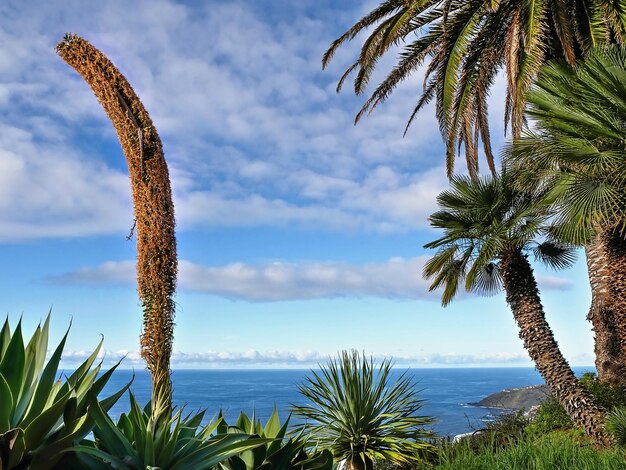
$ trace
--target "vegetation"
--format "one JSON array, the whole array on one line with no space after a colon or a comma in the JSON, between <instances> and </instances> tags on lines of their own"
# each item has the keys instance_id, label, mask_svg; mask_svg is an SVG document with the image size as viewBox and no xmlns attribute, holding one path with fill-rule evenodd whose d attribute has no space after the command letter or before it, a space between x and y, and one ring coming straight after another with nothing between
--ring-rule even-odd
<instances>
[{"instance_id":1,"label":"vegetation","mask_svg":"<svg viewBox=\"0 0 626 470\"><path fill-rule=\"evenodd\" d=\"M577 431L551 433L532 439L523 439L514 445L494 450L487 448L476 450L466 443L443 448L439 458L439 464L433 468L444 470L482 470L486 469L503 470L523 469L538 470L566 469L571 470L591 470L595 469L616 470L623 468L625 456L623 452L614 449L600 450L596 448Z\"/></svg>"},{"instance_id":2,"label":"vegetation","mask_svg":"<svg viewBox=\"0 0 626 470\"><path fill-rule=\"evenodd\" d=\"M139 297L144 311L144 322L141 340L142 354L153 377L153 386L162 396L161 400L171 408L170 360L172 351L175 305L173 298L176 286L177 262L174 209L171 192L168 169L164 156L160 139L145 108L126 79L106 56L85 40L76 35L67 34L57 47L58 54L86 80L116 129L130 172L134 206L137 243L137 276Z\"/></svg>"},{"instance_id":3,"label":"vegetation","mask_svg":"<svg viewBox=\"0 0 626 470\"><path fill-rule=\"evenodd\" d=\"M620 48L626 33L626 7L619 2L576 1L386 0L333 43L322 61L326 67L338 48L370 26L377 25L364 44L359 57L339 80L338 90L350 74L356 70L355 93L363 93L379 59L397 44L404 48L398 64L368 98L356 119L385 101L398 84L428 60L423 92L407 124L433 98L444 141L451 188L438 196L439 210L428 219L444 235L425 246L438 250L425 266L424 275L432 280L431 290L443 287L442 304L450 303L462 285L466 290L490 294L503 287L525 347L555 397L542 404L533 420L520 413L506 415L459 443L437 439L425 428L433 419L418 414L422 406L414 383L404 374L392 382L390 360L376 367L373 358L347 350L307 378L299 390L309 401L293 410L305 421L289 434L289 419L281 425L276 410L265 425L243 413L233 426L220 418L204 426L204 412L187 415L173 408L170 369L173 337L177 267L174 209L167 167L160 139L145 109L122 73L98 50L77 35L67 35L57 47L57 53L87 81L115 127L129 167L136 218L138 294L145 314L141 348L153 381L152 400L142 408L130 392L130 410L115 423L107 412L131 384L100 402L97 397L117 366L101 375L96 351L64 381L55 381L67 333L46 364L49 316L25 347L20 324L12 334L7 320L0 334L0 469L190 469L253 470L272 469L331 470L339 461L349 470L369 470L390 466L451 469L516 468L624 468L626 436L626 269L624 139L626 116L626 53ZM558 270L574 263L576 246L585 246L593 295L589 317L595 330L598 377L592 374L577 380L559 348L545 315L528 254ZM500 69L506 72L505 128L510 123L514 139L507 152L505 169L497 176L487 120L487 95ZM453 177L455 154L464 146L469 177ZM478 177L478 153L482 142L492 177ZM524 111L537 125L525 130ZM619 447L599 449L596 444L610 444L612 438Z\"/></svg>"},{"instance_id":4,"label":"vegetation","mask_svg":"<svg viewBox=\"0 0 626 470\"><path fill-rule=\"evenodd\" d=\"M64 466L61 462L67 449L91 432L94 424L87 412L90 408L97 407L106 412L114 405L130 384L99 403L97 398L118 365L100 375L101 365L94 366L102 341L91 355L64 381L57 380L59 364L70 328L46 363L50 314L42 325L38 326L27 345L23 341L21 321L12 333L7 318L0 333L0 470L18 469L45 470Z\"/></svg>"},{"instance_id":5,"label":"vegetation","mask_svg":"<svg viewBox=\"0 0 626 470\"><path fill-rule=\"evenodd\" d=\"M623 215L626 208L624 159L623 124L626 120L626 53L620 48L613 47L605 50L597 50L573 68L561 63L552 63L545 67L528 98L529 103L528 116L534 120L535 126L507 149L509 166L518 172L519 184L539 184L547 189L546 199L556 216L554 234L564 241L585 246L593 297L588 317L592 323L596 338L596 366L601 380L626 386L626 305L623 294L626 284L626 242L623 231L626 220Z\"/></svg>"},{"instance_id":6,"label":"vegetation","mask_svg":"<svg viewBox=\"0 0 626 470\"><path fill-rule=\"evenodd\" d=\"M524 430L526 434L534 436L540 436L556 430L569 429L573 427L573 422L562 405L554 397L550 397L540 405L538 410L533 419Z\"/></svg>"},{"instance_id":7,"label":"vegetation","mask_svg":"<svg viewBox=\"0 0 626 470\"><path fill-rule=\"evenodd\" d=\"M499 71L504 69L507 81L505 123L510 122L514 138L522 133L525 96L542 65L552 59L562 59L571 64L585 55L594 47L614 41L622 44L626 31L624 6L620 3L591 0L573 1L551 0L540 2L529 0L414 0L385 0L359 20L334 42L324 55L322 65L326 67L342 44L355 38L369 27L374 28L363 43L359 55L339 80L338 92L352 72L356 72L353 89L357 95L363 94L380 59L399 45L401 49L397 63L382 82L378 84L357 115L356 121L386 100L398 85L427 63L422 93L409 120L408 127L416 115L426 104L435 99L437 116L442 134L447 146L446 156L448 176L452 176L456 149L464 145L468 170L471 176L478 175L478 153L480 136L492 175L496 172L490 144L488 121L487 97Z\"/></svg>"},{"instance_id":8,"label":"vegetation","mask_svg":"<svg viewBox=\"0 0 626 470\"><path fill-rule=\"evenodd\" d=\"M307 454L306 443L302 434L292 437L287 437L289 418L281 426L277 410L275 408L266 425L262 426L260 420L256 420L254 415L250 418L242 411L234 426L230 426L223 420L218 424L217 431L222 434L233 433L245 433L254 438L269 439L267 443L253 449L245 451L221 463L220 468L224 470L277 470L288 469L311 470L333 470L333 455L327 450Z\"/></svg>"},{"instance_id":9,"label":"vegetation","mask_svg":"<svg viewBox=\"0 0 626 470\"><path fill-rule=\"evenodd\" d=\"M572 248L549 239L541 239L548 215L535 201L532 194L515 189L507 172L498 177L474 179L454 176L451 181L451 189L438 195L439 211L430 216L431 226L444 230L444 236L424 246L439 250L424 266L424 276L433 279L431 290L443 287L442 302L444 306L452 302L462 282L467 291L476 291L489 294L503 288L509 305L519 329L519 335L532 360L556 399L563 405L576 424L600 441L605 441L603 429L603 413L586 390L579 383L560 350L549 325L546 320L533 271L529 262L527 252L532 251L536 258L555 268L565 268L576 259Z\"/></svg>"},{"instance_id":10,"label":"vegetation","mask_svg":"<svg viewBox=\"0 0 626 470\"><path fill-rule=\"evenodd\" d=\"M626 447L626 407L620 407L614 409L607 414L606 425L606 429L613 436L615 443L622 447Z\"/></svg>"},{"instance_id":11,"label":"vegetation","mask_svg":"<svg viewBox=\"0 0 626 470\"><path fill-rule=\"evenodd\" d=\"M73 465L78 469L96 470L112 468L118 470L136 470L157 469L180 470L206 470L235 455L266 443L267 439L251 439L248 434L234 433L213 435L220 421L205 426L201 425L205 412L184 416L181 408L171 417L167 406L153 406L149 402L142 410L131 392L130 397L130 411L121 415L116 426L101 406L93 406L89 412L96 424L93 432L96 441L87 440L72 449L76 452L76 460Z\"/></svg>"},{"instance_id":12,"label":"vegetation","mask_svg":"<svg viewBox=\"0 0 626 470\"><path fill-rule=\"evenodd\" d=\"M411 380L403 374L395 381L391 381L392 362L385 360L376 368L373 359L354 351L343 351L338 359L332 359L318 372L313 371L299 390L308 400L307 406L294 406L294 412L307 421L300 427L318 446L330 450L337 461L345 461L349 470L370 470L375 460L384 460L398 464L416 462L433 448L427 440L432 435L423 427L432 422L432 418L416 415L423 405Z\"/></svg>"}]
</instances>

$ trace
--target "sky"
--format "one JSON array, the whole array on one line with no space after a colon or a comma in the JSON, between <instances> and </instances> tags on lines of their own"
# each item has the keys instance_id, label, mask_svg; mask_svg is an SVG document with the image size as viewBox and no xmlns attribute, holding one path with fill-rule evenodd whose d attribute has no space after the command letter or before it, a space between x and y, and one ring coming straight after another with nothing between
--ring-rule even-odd
<instances>
[{"instance_id":1,"label":"sky","mask_svg":"<svg viewBox=\"0 0 626 470\"><path fill-rule=\"evenodd\" d=\"M488 298L463 294L445 310L420 273L429 253L422 245L438 236L426 219L436 208L436 195L446 188L444 149L432 106L422 111L404 138L404 125L421 90L422 69L401 85L387 102L355 126L354 117L366 97L354 95L348 87L336 94L337 80L354 59L359 41L340 49L328 69L321 70L321 56L331 42L378 2L366 0L252 0L180 2L165 0L87 2L80 0L3 0L0 4L0 196L0 310L15 325L21 317L27 336L52 308L51 342L57 343L72 322L64 362L74 364L94 348L103 334L106 362L125 356L122 367L143 367L138 352L142 316L135 285L135 239L127 239L134 220L126 163L112 126L88 86L53 50L66 32L78 33L105 53L129 80L153 119L162 140L173 186L180 264L173 363L174 368L309 367L344 349L354 348L413 367L531 366L502 293ZM585 317L591 298L582 254L574 269L558 273L535 267L547 315L564 354L573 365L593 365L593 337ZM503 144L504 85L500 79L490 94L490 123L496 149ZM370 81L374 87L393 66L395 50Z\"/></svg>"}]
</instances>

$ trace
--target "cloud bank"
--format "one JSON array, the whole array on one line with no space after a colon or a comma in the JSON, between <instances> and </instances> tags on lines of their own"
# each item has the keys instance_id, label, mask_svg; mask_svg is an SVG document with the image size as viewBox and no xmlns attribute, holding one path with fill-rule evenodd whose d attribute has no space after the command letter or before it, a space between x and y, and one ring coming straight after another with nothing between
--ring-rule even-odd
<instances>
[{"instance_id":1,"label":"cloud bank","mask_svg":"<svg viewBox=\"0 0 626 470\"><path fill-rule=\"evenodd\" d=\"M277 367L306 368L325 363L332 355L322 353L315 351L270 351L260 352L254 349L241 352L230 352L210 351L190 353L175 351L172 356L172 368L198 368ZM494 365L530 365L527 354L501 353L480 354L436 353L434 354L400 355L374 355L377 360L388 358L393 360L396 365L408 367L463 366ZM138 351L102 351L99 357L107 367L121 361L121 367L126 368L134 367L143 369L144 363ZM79 364L87 358L91 352L87 351L69 351L64 354L62 359L64 367L71 367Z\"/></svg>"},{"instance_id":2,"label":"cloud bank","mask_svg":"<svg viewBox=\"0 0 626 470\"><path fill-rule=\"evenodd\" d=\"M202 266L182 259L179 266L179 289L205 293L233 299L260 302L349 297L374 297L400 300L411 299L438 299L440 294L428 292L429 283L421 275L427 256L411 258L392 258L385 262L360 265L342 262L293 263L279 262L260 264L234 263L223 266L211 267ZM49 282L60 284L79 284L96 286L111 284L133 284L135 277L135 261L110 261L95 267L86 267L76 271L49 278ZM571 287L571 281L553 276L537 276L541 289L562 290Z\"/></svg>"}]
</instances>

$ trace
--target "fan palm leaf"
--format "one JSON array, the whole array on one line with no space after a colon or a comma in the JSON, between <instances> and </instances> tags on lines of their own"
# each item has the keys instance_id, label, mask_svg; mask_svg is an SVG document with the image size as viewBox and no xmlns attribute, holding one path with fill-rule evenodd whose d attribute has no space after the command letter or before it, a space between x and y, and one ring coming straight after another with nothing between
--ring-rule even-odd
<instances>
[{"instance_id":1,"label":"fan palm leaf","mask_svg":"<svg viewBox=\"0 0 626 470\"><path fill-rule=\"evenodd\" d=\"M601 380L626 385L626 306L622 299L626 283L626 239L623 232L626 227L626 83L626 52L615 46L590 51L588 57L573 67L557 62L545 66L529 96L527 114L534 122L534 127L505 149L505 160L508 167L518 175L518 185L542 187L545 195L543 202L554 212L554 224L550 231L553 236L570 244L585 245L592 289L592 304L588 317L592 322L596 338L596 365Z\"/></svg>"}]
</instances>

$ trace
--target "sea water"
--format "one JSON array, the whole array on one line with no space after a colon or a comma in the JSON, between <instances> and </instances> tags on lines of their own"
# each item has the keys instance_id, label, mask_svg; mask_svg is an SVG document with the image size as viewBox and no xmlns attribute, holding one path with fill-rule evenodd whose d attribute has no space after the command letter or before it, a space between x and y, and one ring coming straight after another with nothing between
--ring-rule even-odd
<instances>
[{"instance_id":1,"label":"sea water","mask_svg":"<svg viewBox=\"0 0 626 470\"><path fill-rule=\"evenodd\" d=\"M206 410L207 421L216 416L221 409L228 422L234 422L242 409L250 416L253 410L258 418L265 422L275 406L283 420L288 416L292 405L307 403L298 390L298 385L304 384L310 370L284 370L174 370L172 376L174 391L174 401L177 406L184 405L187 412ZM533 368L448 368L408 369L399 367L393 371L392 380L404 372L410 376L424 403L421 414L435 417L435 423L430 427L440 435L454 435L479 429L502 411L469 405L493 393L509 388L524 387L544 383L539 374ZM102 396L122 387L135 375L131 389L141 405L145 404L150 397L150 379L145 371L120 370L115 372ZM128 396L124 396L109 412L115 419L129 408ZM579 367L574 369L578 376L594 369Z\"/></svg>"}]
</instances>

